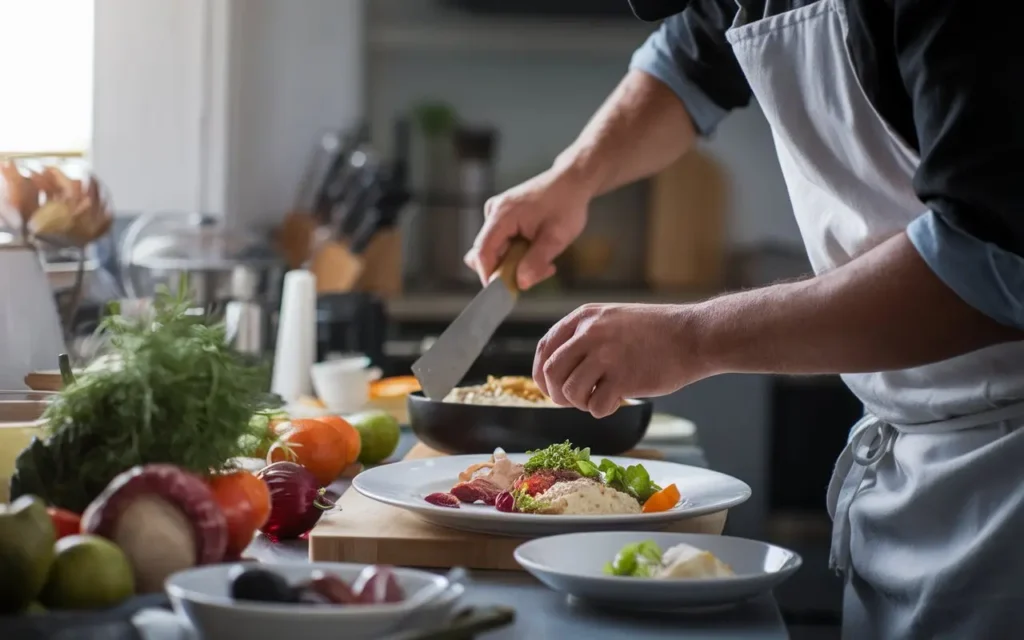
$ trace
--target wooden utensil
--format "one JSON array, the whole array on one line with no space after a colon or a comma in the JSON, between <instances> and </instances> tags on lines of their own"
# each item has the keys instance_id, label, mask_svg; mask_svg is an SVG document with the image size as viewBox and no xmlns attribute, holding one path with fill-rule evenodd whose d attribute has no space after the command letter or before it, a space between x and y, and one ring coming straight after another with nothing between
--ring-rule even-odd
<instances>
[{"instance_id":1,"label":"wooden utensil","mask_svg":"<svg viewBox=\"0 0 1024 640\"><path fill-rule=\"evenodd\" d=\"M441 400L459 383L477 359L497 329L513 310L519 295L516 274L518 266L529 247L529 243L524 239L520 238L512 241L492 279L449 326L425 354L418 359L411 367L427 396L435 400Z\"/></svg>"}]
</instances>

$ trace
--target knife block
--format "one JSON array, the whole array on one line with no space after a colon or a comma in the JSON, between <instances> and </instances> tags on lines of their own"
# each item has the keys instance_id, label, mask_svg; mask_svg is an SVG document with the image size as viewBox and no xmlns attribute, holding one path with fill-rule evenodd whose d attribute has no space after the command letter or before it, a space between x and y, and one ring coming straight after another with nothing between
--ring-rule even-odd
<instances>
[{"instance_id":1,"label":"knife block","mask_svg":"<svg viewBox=\"0 0 1024 640\"><path fill-rule=\"evenodd\" d=\"M397 229L387 229L376 233L361 256L351 253L345 241L331 241L323 244L312 259L311 268L316 277L318 294L343 293L359 291L373 294L381 298L394 297L402 293L401 235Z\"/></svg>"}]
</instances>

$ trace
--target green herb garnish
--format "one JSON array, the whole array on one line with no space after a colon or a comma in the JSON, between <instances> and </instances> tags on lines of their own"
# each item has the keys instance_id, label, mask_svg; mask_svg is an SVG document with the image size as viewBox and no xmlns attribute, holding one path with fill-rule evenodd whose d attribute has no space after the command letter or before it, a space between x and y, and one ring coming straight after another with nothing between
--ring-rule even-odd
<instances>
[{"instance_id":1,"label":"green herb garnish","mask_svg":"<svg viewBox=\"0 0 1024 640\"><path fill-rule=\"evenodd\" d=\"M585 476L592 477L597 474L588 473L583 470L594 466L590 461L590 448L573 448L569 440L563 443L552 445L542 450L528 451L527 455L531 456L524 465L525 472L529 473L539 470L569 470L578 472ZM589 467L580 465L581 462L591 463Z\"/></svg>"},{"instance_id":2,"label":"green herb garnish","mask_svg":"<svg viewBox=\"0 0 1024 640\"><path fill-rule=\"evenodd\" d=\"M662 552L656 543L652 541L644 541L626 545L616 556L612 562L606 563L604 573L610 575L628 577L653 577L661 564Z\"/></svg>"},{"instance_id":3,"label":"green herb garnish","mask_svg":"<svg viewBox=\"0 0 1024 640\"><path fill-rule=\"evenodd\" d=\"M176 296L163 289L154 300L152 317L132 318L116 315L105 318L100 329L109 339L110 356L118 365L89 372L64 389L45 413L48 438L36 440L18 456L11 486L12 497L35 493L50 504L81 513L116 475L137 465L167 462L202 476L229 466L231 458L244 454L243 437L254 432L249 419L275 401L265 393L266 374L226 343L224 327L190 313L184 285Z\"/></svg>"},{"instance_id":4,"label":"green herb garnish","mask_svg":"<svg viewBox=\"0 0 1024 640\"><path fill-rule=\"evenodd\" d=\"M607 459L602 459L599 468L607 485L632 496L642 504L655 493L662 489L652 481L646 469L641 465L634 465L624 468Z\"/></svg>"}]
</instances>

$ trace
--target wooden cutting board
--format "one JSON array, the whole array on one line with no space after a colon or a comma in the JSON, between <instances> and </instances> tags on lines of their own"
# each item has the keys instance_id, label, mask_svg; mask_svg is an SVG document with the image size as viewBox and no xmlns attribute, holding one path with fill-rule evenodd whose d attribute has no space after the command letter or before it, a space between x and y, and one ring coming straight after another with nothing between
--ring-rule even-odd
<instances>
[{"instance_id":1,"label":"wooden cutting board","mask_svg":"<svg viewBox=\"0 0 1024 640\"><path fill-rule=\"evenodd\" d=\"M406 511L368 499L350 488L337 503L340 508L325 515L309 537L310 561L336 561L416 567L443 568L458 566L475 569L522 570L513 558L513 550L526 539L464 532L448 529L428 523ZM725 526L727 511L723 511L675 523L663 530L676 532L720 534ZM421 459L443 455L421 444L417 444L404 459ZM638 450L623 455L653 459L661 458L660 453L650 450Z\"/></svg>"}]
</instances>

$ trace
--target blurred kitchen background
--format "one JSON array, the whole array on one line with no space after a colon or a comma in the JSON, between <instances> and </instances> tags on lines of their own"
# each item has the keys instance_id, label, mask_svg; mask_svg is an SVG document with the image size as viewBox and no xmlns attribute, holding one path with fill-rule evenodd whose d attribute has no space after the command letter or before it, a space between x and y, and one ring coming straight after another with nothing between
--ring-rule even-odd
<instances>
[{"instance_id":1,"label":"blurred kitchen background","mask_svg":"<svg viewBox=\"0 0 1024 640\"><path fill-rule=\"evenodd\" d=\"M0 4L0 39L8 60L0 112L0 155L18 155L23 167L57 162L70 175L90 171L104 181L116 216L113 231L87 251L84 292L69 331L85 336L108 299L149 295L155 284L187 271L199 297L246 325L245 348L269 354L283 271L306 263L319 275L318 354L365 352L389 375L409 373L409 365L470 299L479 284L461 261L482 221L482 203L491 195L546 169L624 74L632 53L654 28L635 20L622 0L7 0ZM756 105L734 114L698 151L653 179L595 201L589 227L559 266L559 275L526 296L471 375L529 373L536 341L562 315L590 301L684 302L809 272L764 118ZM775 539L805 552L805 569L791 586L803 612L838 610L838 584L826 573L828 520L823 507L831 466L861 408L836 378L727 375L702 382L658 402L658 409L691 418L713 468L745 479L755 490L751 502L730 514L729 533ZM53 250L47 268L56 293L66 301L78 258Z\"/></svg>"}]
</instances>

